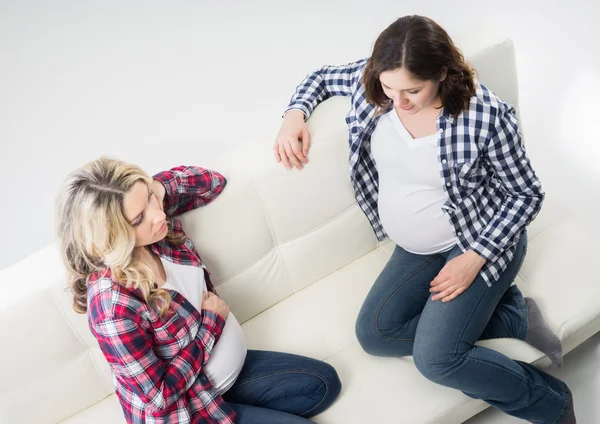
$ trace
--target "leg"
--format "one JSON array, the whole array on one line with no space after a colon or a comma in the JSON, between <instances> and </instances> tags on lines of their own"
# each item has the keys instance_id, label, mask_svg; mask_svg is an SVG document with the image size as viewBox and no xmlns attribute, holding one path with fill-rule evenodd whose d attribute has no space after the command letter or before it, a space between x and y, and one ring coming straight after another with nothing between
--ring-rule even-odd
<instances>
[{"instance_id":1,"label":"leg","mask_svg":"<svg viewBox=\"0 0 600 424\"><path fill-rule=\"evenodd\" d=\"M434 255L414 255L397 246L390 259L372 287L364 302L356 322L356 333L358 340L365 351L373 355L398 357L412 355L414 338L421 313L430 296L430 283L444 266L448 255L457 255L461 250L457 247L450 252ZM523 297L517 287L513 286L504 293L486 328L481 335L482 339L505 337L524 339L526 330L526 309Z\"/></svg>"},{"instance_id":2,"label":"leg","mask_svg":"<svg viewBox=\"0 0 600 424\"><path fill-rule=\"evenodd\" d=\"M229 403L236 413L237 418L236 421L237 424L308 424L313 422L305 418L295 415L280 411L242 404Z\"/></svg>"},{"instance_id":3,"label":"leg","mask_svg":"<svg viewBox=\"0 0 600 424\"><path fill-rule=\"evenodd\" d=\"M524 254L526 240L521 240L514 259L498 281L489 288L479 275L469 289L452 301L445 303L428 300L420 319L414 345L414 361L420 372L433 382L460 390L470 397L481 399L509 414L529 421L541 423L562 423L569 409L570 399L567 387L564 383L529 364L512 360L499 352L475 345L507 289L515 277Z\"/></svg>"},{"instance_id":4,"label":"leg","mask_svg":"<svg viewBox=\"0 0 600 424\"><path fill-rule=\"evenodd\" d=\"M444 266L445 258L440 255L418 255L410 253L401 248L397 245L390 259L373 285L362 306L357 319L355 329L358 340L365 351L373 355L394 357L412 355L414 337L420 316L429 296L429 284Z\"/></svg>"},{"instance_id":5,"label":"leg","mask_svg":"<svg viewBox=\"0 0 600 424\"><path fill-rule=\"evenodd\" d=\"M330 365L324 362L309 358L285 353L249 350L244 366L235 384L223 396L226 401L232 403L283 412L297 416L308 417L314 416L328 408L338 396L341 390L341 384L335 369ZM243 408L242 415L255 416L259 413L252 408ZM276 419L272 423L285 423L289 422ZM264 411L265 417L274 415ZM288 421L292 423L309 422L305 421ZM266 424L270 421L260 421Z\"/></svg>"}]
</instances>

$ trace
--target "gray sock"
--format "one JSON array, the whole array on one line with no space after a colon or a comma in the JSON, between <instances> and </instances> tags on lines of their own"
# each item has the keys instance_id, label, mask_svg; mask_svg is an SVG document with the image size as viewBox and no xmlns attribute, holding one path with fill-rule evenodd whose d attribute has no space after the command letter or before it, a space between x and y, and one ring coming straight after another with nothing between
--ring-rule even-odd
<instances>
[{"instance_id":1,"label":"gray sock","mask_svg":"<svg viewBox=\"0 0 600 424\"><path fill-rule=\"evenodd\" d=\"M546 354L551 360L553 365L557 367L561 367L563 363L562 354L562 345L560 339L553 333L544 320L537 304L532 298L526 297L524 299L527 307L528 319L528 329L525 341L532 346Z\"/></svg>"}]
</instances>

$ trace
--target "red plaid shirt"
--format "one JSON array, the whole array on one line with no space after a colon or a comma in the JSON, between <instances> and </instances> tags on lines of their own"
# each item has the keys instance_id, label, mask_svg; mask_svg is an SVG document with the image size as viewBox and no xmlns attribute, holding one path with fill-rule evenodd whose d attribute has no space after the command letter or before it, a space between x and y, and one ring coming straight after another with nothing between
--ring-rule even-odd
<instances>
[{"instance_id":1,"label":"red plaid shirt","mask_svg":"<svg viewBox=\"0 0 600 424\"><path fill-rule=\"evenodd\" d=\"M184 423L229 424L235 422L235 414L211 384L203 370L226 322L219 316L208 310L197 311L180 293L173 297L169 313L161 319L144 301L139 290L125 288L112 278L109 269L91 275L88 288L88 316L89 326L111 368L116 391L128 423ZM225 177L215 172L197 167L178 167L158 174L154 177L164 185L166 192L164 202L165 211L169 217L206 205L221 193L226 184ZM203 266L190 238L186 238L182 246L169 245L165 240L152 245L152 250L163 258L179 264ZM173 218L173 229L176 234L183 234L180 221ZM206 272L208 290L215 291Z\"/></svg>"}]
</instances>

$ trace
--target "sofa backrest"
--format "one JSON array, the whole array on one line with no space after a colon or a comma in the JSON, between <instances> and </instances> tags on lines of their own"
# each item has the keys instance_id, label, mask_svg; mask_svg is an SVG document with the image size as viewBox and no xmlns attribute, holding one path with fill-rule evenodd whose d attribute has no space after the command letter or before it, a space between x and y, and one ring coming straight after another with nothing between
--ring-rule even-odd
<instances>
[{"instance_id":1,"label":"sofa backrest","mask_svg":"<svg viewBox=\"0 0 600 424\"><path fill-rule=\"evenodd\" d=\"M285 169L282 165L276 164L268 150L253 151L249 149L239 156L237 164L228 163L219 168L227 177L229 184L220 197L209 207L191 212L182 217L185 229L195 242L200 253L206 263L220 294L226 298L242 322L258 314L286 297L355 260L379 245L366 217L355 200L349 177L348 156L348 133L344 119L350 107L349 98L333 97L317 107L308 122L312 137L310 163L301 171ZM481 81L502 99L518 107L518 86L512 40L471 32L454 39L477 71Z\"/></svg>"},{"instance_id":2,"label":"sofa backrest","mask_svg":"<svg viewBox=\"0 0 600 424\"><path fill-rule=\"evenodd\" d=\"M367 220L355 201L349 179L347 132L344 119L349 107L348 98L333 98L318 107L309 122L313 140L309 164L302 172L288 171L273 161L268 148L256 146L241 150L218 170L228 177L228 185L223 194L210 206L188 213L183 217L184 227L197 246L221 295L225 298L240 321L244 322L298 291L376 248L378 243ZM56 423L98 402L113 392L110 371L87 326L86 317L72 312L70 294L65 289L65 276L57 249L53 244L0 272L0 337L1 341L0 423ZM455 37L455 41L479 72L480 80L505 100L517 105L518 95L513 46L510 40L490 36L484 31L470 31ZM188 160L182 151L182 164Z\"/></svg>"}]
</instances>

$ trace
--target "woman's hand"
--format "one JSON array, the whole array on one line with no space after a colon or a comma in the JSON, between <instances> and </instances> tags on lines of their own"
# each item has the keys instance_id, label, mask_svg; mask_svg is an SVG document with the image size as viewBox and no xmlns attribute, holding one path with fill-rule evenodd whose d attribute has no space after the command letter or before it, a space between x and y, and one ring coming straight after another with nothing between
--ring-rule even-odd
<instances>
[{"instance_id":1,"label":"woman's hand","mask_svg":"<svg viewBox=\"0 0 600 424\"><path fill-rule=\"evenodd\" d=\"M215 294L211 292L203 292L202 297L202 308L213 312L217 314L226 320L229 314L230 310L229 306L220 298Z\"/></svg>"},{"instance_id":2,"label":"woman's hand","mask_svg":"<svg viewBox=\"0 0 600 424\"><path fill-rule=\"evenodd\" d=\"M164 211L164 203L163 203L166 191L163 185L160 181L156 180L153 180L151 184L150 189L158 202L162 211Z\"/></svg>"},{"instance_id":3,"label":"woman's hand","mask_svg":"<svg viewBox=\"0 0 600 424\"><path fill-rule=\"evenodd\" d=\"M436 277L431 283L430 293L438 293L431 298L432 302L441 298L443 303L452 300L468 289L475 279L486 261L486 260L473 251L470 250L448 261Z\"/></svg>"},{"instance_id":4,"label":"woman's hand","mask_svg":"<svg viewBox=\"0 0 600 424\"><path fill-rule=\"evenodd\" d=\"M307 155L310 147L310 134L304 120L304 113L299 110L290 110L285 116L281 127L274 144L273 151L275 159L277 163L283 162L287 169L291 169L292 165L301 170L303 165L308 163Z\"/></svg>"}]
</instances>

